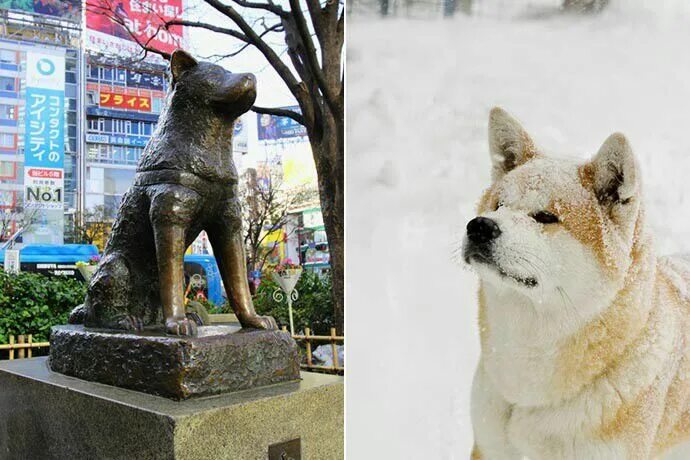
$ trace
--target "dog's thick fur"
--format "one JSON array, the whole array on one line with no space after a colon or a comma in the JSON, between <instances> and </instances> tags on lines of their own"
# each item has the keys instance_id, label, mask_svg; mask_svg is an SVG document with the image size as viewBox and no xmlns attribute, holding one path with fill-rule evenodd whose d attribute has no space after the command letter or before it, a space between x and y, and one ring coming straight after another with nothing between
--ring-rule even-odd
<instances>
[{"instance_id":1,"label":"dog's thick fur","mask_svg":"<svg viewBox=\"0 0 690 460\"><path fill-rule=\"evenodd\" d=\"M638 167L627 139L621 134L612 134L588 163L546 157L537 148L518 122L498 107L491 112L489 126L490 151L493 163L493 182L478 204L478 215L494 221L501 231L483 250L490 256L474 256L476 249L467 236L463 244L465 260L480 274L479 315L481 355L472 388L472 414L475 442L472 459L649 459L690 436L690 352L688 348L690 264L681 258L656 257L645 221ZM540 223L535 217L542 210L558 217L558 223Z\"/></svg>"}]
</instances>

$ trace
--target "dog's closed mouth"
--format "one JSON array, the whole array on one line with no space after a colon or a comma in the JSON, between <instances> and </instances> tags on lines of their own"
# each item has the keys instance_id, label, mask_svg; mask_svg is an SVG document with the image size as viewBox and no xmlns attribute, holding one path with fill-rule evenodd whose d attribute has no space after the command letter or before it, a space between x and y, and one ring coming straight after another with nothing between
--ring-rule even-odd
<instances>
[{"instance_id":1,"label":"dog's closed mouth","mask_svg":"<svg viewBox=\"0 0 690 460\"><path fill-rule=\"evenodd\" d=\"M473 254L466 258L467 262L473 261L478 262L493 268L503 277L511 279L522 285L529 287L535 287L539 284L535 277L525 277L508 272L498 265L492 260L483 255L479 254Z\"/></svg>"}]
</instances>

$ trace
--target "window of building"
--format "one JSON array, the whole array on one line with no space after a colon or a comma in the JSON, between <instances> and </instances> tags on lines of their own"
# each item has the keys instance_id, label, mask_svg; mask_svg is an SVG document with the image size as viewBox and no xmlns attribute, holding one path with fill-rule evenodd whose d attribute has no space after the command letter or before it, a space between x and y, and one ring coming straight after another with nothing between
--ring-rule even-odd
<instances>
[{"instance_id":1,"label":"window of building","mask_svg":"<svg viewBox=\"0 0 690 460\"><path fill-rule=\"evenodd\" d=\"M104 175L104 194L120 195L126 192L132 184L134 179L135 171L131 170L121 169L105 168Z\"/></svg>"},{"instance_id":2,"label":"window of building","mask_svg":"<svg viewBox=\"0 0 690 460\"><path fill-rule=\"evenodd\" d=\"M162 109L163 105L163 99L158 97L153 97L152 100L152 112L155 113L160 113Z\"/></svg>"},{"instance_id":3,"label":"window of building","mask_svg":"<svg viewBox=\"0 0 690 460\"><path fill-rule=\"evenodd\" d=\"M87 104L90 105L98 105L99 100L98 93L95 91L87 91L86 94Z\"/></svg>"},{"instance_id":4,"label":"window of building","mask_svg":"<svg viewBox=\"0 0 690 460\"><path fill-rule=\"evenodd\" d=\"M0 62L7 64L17 64L17 53L14 51L10 50L0 49Z\"/></svg>"},{"instance_id":5,"label":"window of building","mask_svg":"<svg viewBox=\"0 0 690 460\"><path fill-rule=\"evenodd\" d=\"M112 132L116 134L124 134L125 132L125 121L120 119L114 119L112 122Z\"/></svg>"},{"instance_id":6,"label":"window of building","mask_svg":"<svg viewBox=\"0 0 690 460\"><path fill-rule=\"evenodd\" d=\"M0 133L0 147L9 148L14 148L15 146L15 137L13 134L7 133Z\"/></svg>"},{"instance_id":7,"label":"window of building","mask_svg":"<svg viewBox=\"0 0 690 460\"><path fill-rule=\"evenodd\" d=\"M6 161L0 161L0 178L14 178L16 174L15 171L16 164L14 162Z\"/></svg>"},{"instance_id":8,"label":"window of building","mask_svg":"<svg viewBox=\"0 0 690 460\"><path fill-rule=\"evenodd\" d=\"M113 146L112 149L112 160L116 163L125 163L126 161L126 151L125 147L121 146Z\"/></svg>"},{"instance_id":9,"label":"window of building","mask_svg":"<svg viewBox=\"0 0 690 460\"><path fill-rule=\"evenodd\" d=\"M99 75L99 71L98 66L89 64L88 66L87 64L87 78L89 79L98 80Z\"/></svg>"},{"instance_id":10,"label":"window of building","mask_svg":"<svg viewBox=\"0 0 690 460\"><path fill-rule=\"evenodd\" d=\"M98 157L98 145L96 144L88 144L87 147L87 159L90 161L96 161Z\"/></svg>"},{"instance_id":11,"label":"window of building","mask_svg":"<svg viewBox=\"0 0 690 460\"><path fill-rule=\"evenodd\" d=\"M15 114L16 116L16 106L4 104L0 104L0 119L9 120L14 120L16 119Z\"/></svg>"},{"instance_id":12,"label":"window of building","mask_svg":"<svg viewBox=\"0 0 690 460\"><path fill-rule=\"evenodd\" d=\"M114 81L116 84L125 85L126 83L126 70L124 69L114 69L114 77L115 77Z\"/></svg>"},{"instance_id":13,"label":"window of building","mask_svg":"<svg viewBox=\"0 0 690 460\"><path fill-rule=\"evenodd\" d=\"M14 77L0 76L0 90L3 91L16 91L16 80Z\"/></svg>"}]
</instances>

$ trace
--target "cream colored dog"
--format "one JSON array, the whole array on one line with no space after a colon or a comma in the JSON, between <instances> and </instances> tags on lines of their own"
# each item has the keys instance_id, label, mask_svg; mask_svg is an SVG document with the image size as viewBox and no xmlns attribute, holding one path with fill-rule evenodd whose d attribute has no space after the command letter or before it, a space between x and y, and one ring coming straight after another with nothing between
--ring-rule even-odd
<instances>
[{"instance_id":1,"label":"cream colored dog","mask_svg":"<svg viewBox=\"0 0 690 460\"><path fill-rule=\"evenodd\" d=\"M462 256L480 276L479 305L481 356L472 387L472 414L475 442L472 459L648 459L688 437L690 430L690 368L688 340L690 264L679 258L657 258L645 223L639 170L629 144L623 134L612 134L588 163L545 157L515 119L497 107L490 114L489 138L494 180L479 202L478 217L468 223Z\"/></svg>"}]
</instances>

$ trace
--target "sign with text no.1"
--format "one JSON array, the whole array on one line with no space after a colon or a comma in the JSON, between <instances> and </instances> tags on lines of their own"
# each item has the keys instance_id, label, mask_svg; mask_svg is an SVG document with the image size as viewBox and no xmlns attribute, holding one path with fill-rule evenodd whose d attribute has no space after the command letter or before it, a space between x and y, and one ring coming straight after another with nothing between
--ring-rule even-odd
<instances>
[{"instance_id":1,"label":"sign with text no.1","mask_svg":"<svg viewBox=\"0 0 690 460\"><path fill-rule=\"evenodd\" d=\"M64 50L53 54L30 50L27 53L26 77L25 140L24 163L25 207L43 209L61 209L64 198L63 194L64 176L64 98L65 64Z\"/></svg>"}]
</instances>

